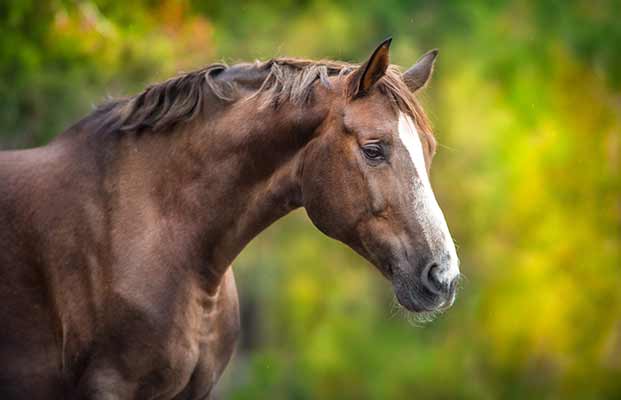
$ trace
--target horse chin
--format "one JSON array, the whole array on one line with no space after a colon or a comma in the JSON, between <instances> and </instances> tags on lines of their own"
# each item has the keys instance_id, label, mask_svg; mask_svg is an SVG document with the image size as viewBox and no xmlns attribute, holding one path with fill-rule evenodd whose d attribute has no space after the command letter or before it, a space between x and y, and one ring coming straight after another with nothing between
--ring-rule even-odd
<instances>
[{"instance_id":1,"label":"horse chin","mask_svg":"<svg viewBox=\"0 0 621 400\"><path fill-rule=\"evenodd\" d=\"M415 313L420 313L432 311L427 309L418 301L414 299L410 293L404 293L404 291L399 291L395 290L395 295L400 305L405 309L410 312Z\"/></svg>"}]
</instances>

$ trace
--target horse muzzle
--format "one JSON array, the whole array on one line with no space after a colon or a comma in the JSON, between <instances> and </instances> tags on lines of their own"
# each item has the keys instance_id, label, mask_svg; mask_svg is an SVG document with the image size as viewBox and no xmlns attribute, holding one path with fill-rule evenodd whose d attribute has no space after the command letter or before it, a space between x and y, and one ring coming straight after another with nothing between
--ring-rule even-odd
<instances>
[{"instance_id":1,"label":"horse muzzle","mask_svg":"<svg viewBox=\"0 0 621 400\"><path fill-rule=\"evenodd\" d=\"M392 282L395 294L400 304L411 312L418 312L441 311L450 308L455 300L459 275L458 260L446 255L439 259L425 263L418 267L413 268L409 265L399 266L393 270Z\"/></svg>"}]
</instances>

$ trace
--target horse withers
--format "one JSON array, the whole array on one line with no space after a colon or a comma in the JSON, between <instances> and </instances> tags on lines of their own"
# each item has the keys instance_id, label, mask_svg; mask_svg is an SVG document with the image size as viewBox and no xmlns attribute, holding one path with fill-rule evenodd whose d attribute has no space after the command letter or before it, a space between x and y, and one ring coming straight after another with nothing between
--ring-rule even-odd
<instances>
[{"instance_id":1,"label":"horse withers","mask_svg":"<svg viewBox=\"0 0 621 400\"><path fill-rule=\"evenodd\" d=\"M391 282L400 305L413 312L427 312L447 308L453 303L459 270L455 248L442 213L434 197L427 172L436 146L427 118L414 95L430 78L437 52L429 52L403 74L389 63L390 40L384 41L361 67L340 62L285 59L230 66L215 64L151 86L138 95L104 104L42 148L0 153L0 399L203 399L209 396L233 352L239 328L239 309L231 262L253 237L292 209L304 207L313 223L325 234L343 242L367 259Z\"/></svg>"}]
</instances>

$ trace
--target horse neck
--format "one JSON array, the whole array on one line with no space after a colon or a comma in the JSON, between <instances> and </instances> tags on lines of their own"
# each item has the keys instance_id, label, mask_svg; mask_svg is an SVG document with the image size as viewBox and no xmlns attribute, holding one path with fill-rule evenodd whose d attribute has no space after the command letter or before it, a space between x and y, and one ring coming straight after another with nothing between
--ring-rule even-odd
<instances>
[{"instance_id":1,"label":"horse neck","mask_svg":"<svg viewBox=\"0 0 621 400\"><path fill-rule=\"evenodd\" d=\"M187 257L200 261L195 266L207 280L208 286L215 290L228 266L250 240L275 221L301 205L299 175L307 143L323 120L325 112L312 107L303 111L302 107L285 105L276 110L270 108L256 109L252 102L233 105L211 121L198 121L170 134L138 139L147 141L143 152L137 151L139 143L125 143L126 165L135 170L144 171L144 177L129 180L135 182L140 180L159 217L151 219L185 233L177 236L182 243L177 244L192 253Z\"/></svg>"}]
</instances>

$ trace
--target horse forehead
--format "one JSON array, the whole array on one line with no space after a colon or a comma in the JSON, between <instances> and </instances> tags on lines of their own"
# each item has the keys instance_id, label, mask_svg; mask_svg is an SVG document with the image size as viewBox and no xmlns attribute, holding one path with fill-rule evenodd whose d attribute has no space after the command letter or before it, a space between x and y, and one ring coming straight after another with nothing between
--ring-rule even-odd
<instances>
[{"instance_id":1,"label":"horse forehead","mask_svg":"<svg viewBox=\"0 0 621 400\"><path fill-rule=\"evenodd\" d=\"M380 101L368 101L352 101L345 109L343 119L344 124L347 129L351 131L362 132L368 132L387 133L394 132L398 124L398 115L390 104Z\"/></svg>"}]
</instances>

